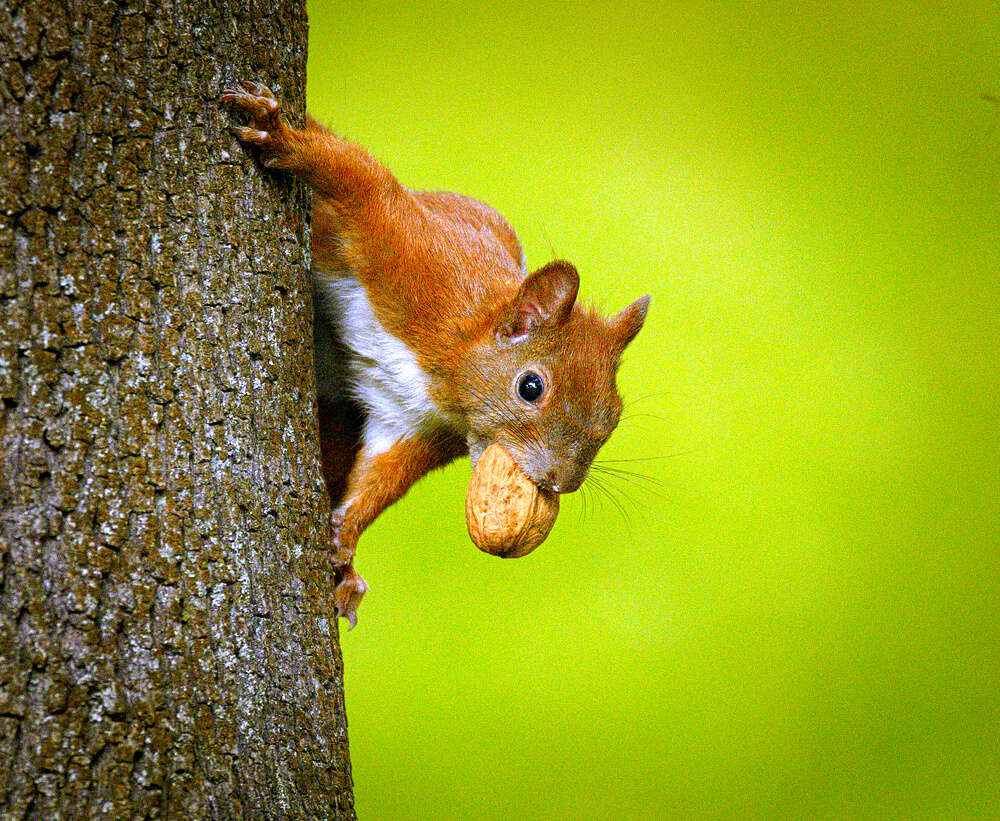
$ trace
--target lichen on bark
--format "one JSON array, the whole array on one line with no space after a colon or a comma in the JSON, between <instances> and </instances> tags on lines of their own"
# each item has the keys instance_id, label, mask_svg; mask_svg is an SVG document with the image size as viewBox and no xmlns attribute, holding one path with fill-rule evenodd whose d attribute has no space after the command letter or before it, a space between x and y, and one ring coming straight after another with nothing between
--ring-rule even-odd
<instances>
[{"instance_id":1,"label":"lichen on bark","mask_svg":"<svg viewBox=\"0 0 1000 821\"><path fill-rule=\"evenodd\" d=\"M308 195L301 187L263 172L229 135L230 117L216 103L223 85L245 76L261 78L280 92L292 117L303 116L306 28L303 3L116 3L35 1L0 5L0 461L0 816L14 818L354 818L338 636L331 598L329 509L318 462L308 251Z\"/></svg>"}]
</instances>

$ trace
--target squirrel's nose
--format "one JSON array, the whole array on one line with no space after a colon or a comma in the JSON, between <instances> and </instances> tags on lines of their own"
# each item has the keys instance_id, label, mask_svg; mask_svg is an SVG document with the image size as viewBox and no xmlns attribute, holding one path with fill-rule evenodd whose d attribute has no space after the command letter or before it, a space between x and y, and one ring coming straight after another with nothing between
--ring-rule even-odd
<instances>
[{"instance_id":1,"label":"squirrel's nose","mask_svg":"<svg viewBox=\"0 0 1000 821\"><path fill-rule=\"evenodd\" d=\"M559 477L555 471L549 471L545 476L541 486L555 493L565 493L575 491L579 486L580 482L576 481L574 477Z\"/></svg>"}]
</instances>

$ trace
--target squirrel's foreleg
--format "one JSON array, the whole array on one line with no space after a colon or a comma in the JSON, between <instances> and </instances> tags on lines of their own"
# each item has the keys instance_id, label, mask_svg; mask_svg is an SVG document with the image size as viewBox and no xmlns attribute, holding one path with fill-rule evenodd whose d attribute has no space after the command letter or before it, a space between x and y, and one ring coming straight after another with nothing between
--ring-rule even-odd
<instances>
[{"instance_id":1,"label":"squirrel's foreleg","mask_svg":"<svg viewBox=\"0 0 1000 821\"><path fill-rule=\"evenodd\" d=\"M389 506L403 496L416 481L433 469L448 463L464 451L464 441L446 432L429 434L418 434L399 439L385 451L370 456L362 449L348 478L346 496L337 512L336 554L333 561L340 567L341 579L334 594L338 613L355 625L357 606L368 587L354 569L353 563L357 542L362 532Z\"/></svg>"},{"instance_id":2,"label":"squirrel's foreleg","mask_svg":"<svg viewBox=\"0 0 1000 821\"><path fill-rule=\"evenodd\" d=\"M233 132L240 141L261 149L265 166L294 173L316 190L345 208L360 208L404 190L389 170L358 145L327 131L310 118L306 129L297 129L289 125L281 114L281 104L267 87L255 82L243 80L239 89L226 89L219 98L250 114L250 125L233 128Z\"/></svg>"}]
</instances>

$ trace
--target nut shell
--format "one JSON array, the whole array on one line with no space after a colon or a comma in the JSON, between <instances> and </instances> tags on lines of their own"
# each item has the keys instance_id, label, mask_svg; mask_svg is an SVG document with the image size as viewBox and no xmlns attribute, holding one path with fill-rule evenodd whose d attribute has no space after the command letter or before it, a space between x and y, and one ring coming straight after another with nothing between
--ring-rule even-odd
<instances>
[{"instance_id":1,"label":"nut shell","mask_svg":"<svg viewBox=\"0 0 1000 821\"><path fill-rule=\"evenodd\" d=\"M470 481L466 502L466 520L470 537L479 549L491 554L507 558L524 556L540 545L548 535L557 517L559 506L559 494L538 487L523 473L510 456L501 446L495 444L488 447L477 462Z\"/></svg>"}]
</instances>

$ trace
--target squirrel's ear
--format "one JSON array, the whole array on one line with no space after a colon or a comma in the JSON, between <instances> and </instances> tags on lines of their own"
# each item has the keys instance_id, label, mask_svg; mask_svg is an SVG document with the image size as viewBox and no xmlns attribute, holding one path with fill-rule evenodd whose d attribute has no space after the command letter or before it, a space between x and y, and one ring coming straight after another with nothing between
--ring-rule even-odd
<instances>
[{"instance_id":1,"label":"squirrel's ear","mask_svg":"<svg viewBox=\"0 0 1000 821\"><path fill-rule=\"evenodd\" d=\"M621 311L612 322L613 327L621 349L623 349L632 341L642 328L646 317L650 301L649 295L640 298Z\"/></svg>"},{"instance_id":2,"label":"squirrel's ear","mask_svg":"<svg viewBox=\"0 0 1000 821\"><path fill-rule=\"evenodd\" d=\"M579 285L579 279L576 269L571 263L561 260L556 260L535 271L526 278L497 328L497 334L510 340L517 340L543 326L554 327L567 319L575 302Z\"/></svg>"}]
</instances>

